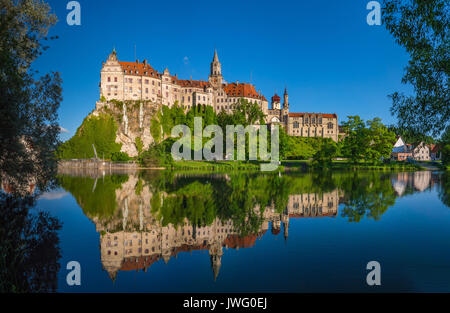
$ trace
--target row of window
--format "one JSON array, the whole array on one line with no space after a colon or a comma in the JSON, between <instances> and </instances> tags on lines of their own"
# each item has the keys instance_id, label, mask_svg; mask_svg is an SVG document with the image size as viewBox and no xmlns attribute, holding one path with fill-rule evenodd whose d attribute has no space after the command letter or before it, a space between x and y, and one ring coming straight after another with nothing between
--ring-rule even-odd
<instances>
[{"instance_id":1,"label":"row of window","mask_svg":"<svg viewBox=\"0 0 450 313\"><path fill-rule=\"evenodd\" d=\"M293 128L298 128L300 127L300 123L296 121L293 124ZM333 123L328 123L327 126L328 129L333 129L333 125L334 127ZM305 120L304 124L308 123L308 119L306 117ZM320 125L322 121L321 118L319 123Z\"/></svg>"}]
</instances>

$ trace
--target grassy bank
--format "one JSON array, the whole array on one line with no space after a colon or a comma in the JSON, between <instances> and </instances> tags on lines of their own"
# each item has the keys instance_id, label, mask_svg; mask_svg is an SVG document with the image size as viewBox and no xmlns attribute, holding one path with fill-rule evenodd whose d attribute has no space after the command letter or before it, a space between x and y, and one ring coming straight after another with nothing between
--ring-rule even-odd
<instances>
[{"instance_id":1,"label":"grassy bank","mask_svg":"<svg viewBox=\"0 0 450 313\"><path fill-rule=\"evenodd\" d=\"M310 160L286 160L281 162L284 167L289 170L308 170L321 169L344 170L383 170L390 171L388 170L400 171L415 171L425 169L419 165L402 162L394 162L378 164L374 164L366 162L359 162L355 163L348 161L340 161L334 160L331 164L323 165L323 166L315 164Z\"/></svg>"},{"instance_id":2,"label":"grassy bank","mask_svg":"<svg viewBox=\"0 0 450 313\"><path fill-rule=\"evenodd\" d=\"M175 161L171 167L171 169L176 170L197 170L220 171L260 171L260 162L254 161L220 161L216 162L212 161Z\"/></svg>"}]
</instances>

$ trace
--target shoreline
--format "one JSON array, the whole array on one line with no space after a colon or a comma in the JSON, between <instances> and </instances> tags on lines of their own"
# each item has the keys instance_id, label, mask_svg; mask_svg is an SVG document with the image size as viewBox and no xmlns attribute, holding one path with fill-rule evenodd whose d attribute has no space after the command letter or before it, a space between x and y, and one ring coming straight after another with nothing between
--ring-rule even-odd
<instances>
[{"instance_id":1,"label":"shoreline","mask_svg":"<svg viewBox=\"0 0 450 313\"><path fill-rule=\"evenodd\" d=\"M239 171L260 171L260 162L225 161L223 162L197 161L179 161L170 166L142 166L136 162L124 162L124 163L91 159L76 159L72 160L58 160L58 171L71 170L79 170L120 171L141 170L172 171L202 171L213 172L222 171L226 172ZM331 166L313 166L309 160L287 160L281 161L279 167L274 171L293 172L324 171L333 171L348 170L352 171L359 170L388 171L447 171L447 168L425 164L400 164L396 163L375 165L371 164L356 164L339 161L331 163Z\"/></svg>"}]
</instances>

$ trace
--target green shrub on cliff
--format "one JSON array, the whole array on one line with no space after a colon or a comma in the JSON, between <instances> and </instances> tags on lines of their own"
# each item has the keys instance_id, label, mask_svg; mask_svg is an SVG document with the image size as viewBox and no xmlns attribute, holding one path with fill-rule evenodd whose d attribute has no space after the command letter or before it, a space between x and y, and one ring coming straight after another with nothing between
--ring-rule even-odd
<instances>
[{"instance_id":1,"label":"green shrub on cliff","mask_svg":"<svg viewBox=\"0 0 450 313\"><path fill-rule=\"evenodd\" d=\"M98 116L88 116L77 130L76 134L69 140L60 145L57 152L58 158L63 159L90 158L95 157L92 145L94 144L99 158L105 157L106 158L110 158L113 153L120 152L121 146L122 145L115 142L118 126L113 117L108 114L101 114Z\"/></svg>"}]
</instances>

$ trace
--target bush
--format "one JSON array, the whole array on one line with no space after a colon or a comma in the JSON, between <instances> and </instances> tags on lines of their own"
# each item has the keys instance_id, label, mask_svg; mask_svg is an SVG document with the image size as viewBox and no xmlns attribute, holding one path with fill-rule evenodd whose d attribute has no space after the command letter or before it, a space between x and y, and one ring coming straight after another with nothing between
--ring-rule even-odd
<instances>
[{"instance_id":1,"label":"bush","mask_svg":"<svg viewBox=\"0 0 450 313\"><path fill-rule=\"evenodd\" d=\"M115 152L111 154L111 160L114 162L125 162L131 160L127 153L123 152Z\"/></svg>"},{"instance_id":2,"label":"bush","mask_svg":"<svg viewBox=\"0 0 450 313\"><path fill-rule=\"evenodd\" d=\"M149 149L143 152L139 157L139 161L142 166L148 167L152 167L171 166L173 163L173 159L171 153L171 148L175 139L170 138L159 144L152 144Z\"/></svg>"}]
</instances>

